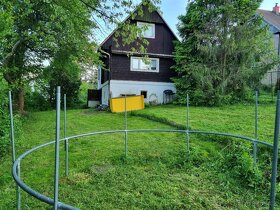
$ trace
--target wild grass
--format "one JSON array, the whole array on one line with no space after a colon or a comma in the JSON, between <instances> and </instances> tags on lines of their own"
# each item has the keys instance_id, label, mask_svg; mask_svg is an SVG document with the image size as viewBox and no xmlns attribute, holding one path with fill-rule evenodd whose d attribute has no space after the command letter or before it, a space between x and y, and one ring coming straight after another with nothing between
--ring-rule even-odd
<instances>
[{"instance_id":1,"label":"wild grass","mask_svg":"<svg viewBox=\"0 0 280 210\"><path fill-rule=\"evenodd\" d=\"M69 177L64 176L64 152L63 143L60 144L60 173L59 200L82 209L267 209L269 198L269 171L267 167L270 163L268 156L269 149L259 148L259 167L257 171L253 167L250 145L244 144L229 138L218 138L196 135L191 135L191 155L187 156L185 134L171 133L128 133L128 158L124 157L124 133L107 134L76 139L69 141ZM191 129L226 132L254 136L254 108L250 106L243 107L239 105L219 108L190 107ZM23 181L34 189L48 196L53 197L54 151L54 144L27 156L21 163L21 176ZM128 115L128 129L172 129L185 125L186 116L185 107L169 105L153 107ZM96 131L124 129L124 115L88 110L68 110L67 115L67 136ZM23 135L17 145L17 155L40 144L53 140L55 136L55 111L33 113L26 119L23 125ZM0 199L0 209L15 209L15 185L11 177L11 156L6 156L1 160ZM271 142L273 126L274 106L269 105L260 107L260 137L265 140ZM51 207L22 192L22 209L53 209ZM162 119L163 123L153 121L159 118ZM149 119L142 118L150 115Z\"/></svg>"}]
</instances>

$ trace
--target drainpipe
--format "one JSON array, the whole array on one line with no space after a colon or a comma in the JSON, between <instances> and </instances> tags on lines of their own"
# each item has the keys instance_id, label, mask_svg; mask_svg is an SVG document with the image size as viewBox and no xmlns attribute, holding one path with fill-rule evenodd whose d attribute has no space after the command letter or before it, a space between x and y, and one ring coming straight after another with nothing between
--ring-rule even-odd
<instances>
[{"instance_id":1,"label":"drainpipe","mask_svg":"<svg viewBox=\"0 0 280 210\"><path fill-rule=\"evenodd\" d=\"M108 56L109 64L108 66L109 70L108 86L109 92L109 100L111 97L110 86L111 72L111 55L110 54L106 52L101 49L100 48L101 53L102 53ZM108 100L108 105L110 105L109 102Z\"/></svg>"}]
</instances>

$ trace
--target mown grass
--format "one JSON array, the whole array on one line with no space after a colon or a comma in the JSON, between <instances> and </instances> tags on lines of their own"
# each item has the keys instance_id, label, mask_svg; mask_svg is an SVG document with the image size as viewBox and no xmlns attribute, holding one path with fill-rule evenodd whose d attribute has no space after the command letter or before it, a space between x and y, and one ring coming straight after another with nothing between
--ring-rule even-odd
<instances>
[{"instance_id":1,"label":"mown grass","mask_svg":"<svg viewBox=\"0 0 280 210\"><path fill-rule=\"evenodd\" d=\"M192 130L197 130L221 132L242 135L254 138L255 136L255 106L251 104L240 104L236 105L217 107L195 107L191 106L189 110L190 126ZM186 128L186 106L168 105L164 105L162 106L158 106L150 107L141 111L133 112L133 115L143 117L175 126L179 128ZM273 103L267 104L260 104L258 108L258 138L259 140L272 143L273 139L276 107Z\"/></svg>"},{"instance_id":2,"label":"mown grass","mask_svg":"<svg viewBox=\"0 0 280 210\"><path fill-rule=\"evenodd\" d=\"M93 136L71 140L69 150L69 177L64 177L64 153L63 144L61 144L60 179L59 200L82 209L267 209L269 197L268 176L267 171L260 171L260 174L252 169L252 159L248 147L227 138L210 138L206 136L191 135L191 157L187 156L186 150L185 135L176 133L129 133L128 158L124 158L124 133ZM248 135L253 135L254 127L253 106L244 107L240 105L220 108L191 108L190 112L192 129L210 130ZM23 180L34 189L48 196L53 197L54 144L36 152L24 159L21 164L22 171L21 175ZM95 131L124 129L124 120L123 115L89 110L69 110L67 114L67 132L68 136ZM184 125L186 115L185 108L171 105L153 107L128 115L128 129L154 129L152 128L172 129L178 125ZM17 146L17 154L54 139L55 133L55 111L33 113L24 121L23 135ZM7 155L1 162L2 167L0 185L0 209L15 209L15 185L11 177L11 158ZM260 120L264 120L262 125L260 121L260 131L265 127L273 129L274 108L271 104L266 107L260 107ZM37 200L22 192L22 209L52 209L51 207ZM260 156L259 161L260 169L265 169L270 160L265 157ZM166 120L165 124L142 118L147 115L161 118ZM272 135L268 131L260 137L268 141ZM168 125L168 121L174 121L175 125ZM134 116L139 113L142 117ZM267 155L267 151L263 149L265 154ZM261 114L263 109L265 114Z\"/></svg>"}]
</instances>

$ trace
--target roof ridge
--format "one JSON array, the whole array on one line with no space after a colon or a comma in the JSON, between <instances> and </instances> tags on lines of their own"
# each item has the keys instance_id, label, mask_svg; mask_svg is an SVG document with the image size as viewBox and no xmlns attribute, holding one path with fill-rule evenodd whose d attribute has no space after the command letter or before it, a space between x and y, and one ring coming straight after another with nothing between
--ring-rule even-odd
<instances>
[{"instance_id":1,"label":"roof ridge","mask_svg":"<svg viewBox=\"0 0 280 210\"><path fill-rule=\"evenodd\" d=\"M147 1L154 5L155 6L155 10L153 11L157 12L160 17L166 25L171 32L176 38L178 40L179 40L178 36L177 36L165 20L155 5L149 0L142 0L142 1L139 5L138 4L135 8L123 21L120 22L123 23L129 19L132 15L134 13L142 6L143 6L145 1L147 2ZM102 46L113 34L117 31L119 27L116 27L101 43L99 46Z\"/></svg>"}]
</instances>

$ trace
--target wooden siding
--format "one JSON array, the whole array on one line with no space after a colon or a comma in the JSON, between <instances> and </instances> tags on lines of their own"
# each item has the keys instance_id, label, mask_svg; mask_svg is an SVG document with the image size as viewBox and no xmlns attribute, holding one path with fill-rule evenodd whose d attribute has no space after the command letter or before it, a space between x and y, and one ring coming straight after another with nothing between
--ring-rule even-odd
<instances>
[{"instance_id":1,"label":"wooden siding","mask_svg":"<svg viewBox=\"0 0 280 210\"><path fill-rule=\"evenodd\" d=\"M174 51L174 41L177 40L175 36L173 34L165 24L156 24L155 27L155 39L151 39L147 38L148 42L149 40L149 44L147 47L147 51L148 53L172 55ZM122 42L121 38L118 38L119 47L118 45L118 48L116 44L113 40L113 36L112 36L102 45L102 49L108 52L108 51L113 50L127 51L131 51L132 47L137 49L136 43L130 44L132 45L122 46L120 43ZM136 24L137 21L132 21L132 24Z\"/></svg>"},{"instance_id":2,"label":"wooden siding","mask_svg":"<svg viewBox=\"0 0 280 210\"><path fill-rule=\"evenodd\" d=\"M157 11L154 11L150 12L148 8L146 7L148 6L141 5L141 8L143 12L143 15L139 16L141 15L136 15L135 20L146 22L161 24L164 24L165 23L163 19L159 16Z\"/></svg>"},{"instance_id":3,"label":"wooden siding","mask_svg":"<svg viewBox=\"0 0 280 210\"><path fill-rule=\"evenodd\" d=\"M136 15L135 19L128 18L131 24L137 24L137 21L151 23L155 24L155 39L147 38L149 42L149 46L147 48L147 52L149 53L164 54L171 55L174 51L174 44L173 42L178 39L177 38L171 30L166 24L164 20L162 18L157 11L150 12L148 8L147 7L142 5L143 12L144 16ZM122 39L118 37L118 41L119 46L117 48L117 45L113 39L114 35L114 33L102 44L101 48L105 51L109 52L112 50L129 51L133 48L137 49L136 42L130 45L124 46L122 46ZM134 12L137 13L137 10Z\"/></svg>"},{"instance_id":4,"label":"wooden siding","mask_svg":"<svg viewBox=\"0 0 280 210\"><path fill-rule=\"evenodd\" d=\"M110 65L109 60L107 55L103 55L101 58L102 63L103 61L104 67L102 67L101 74L101 84L103 84L110 79L109 77L109 73Z\"/></svg>"},{"instance_id":5,"label":"wooden siding","mask_svg":"<svg viewBox=\"0 0 280 210\"><path fill-rule=\"evenodd\" d=\"M173 59L167 58L160 58L159 65L159 71L158 73L150 72L142 72L130 71L130 64L131 60L130 57L123 55L118 55L114 54L111 58L111 62L113 69L110 73L111 74L111 78L109 79L116 80L123 80L138 81L142 81L163 82L171 82L171 78L175 76L175 72L169 68L175 64Z\"/></svg>"},{"instance_id":6,"label":"wooden siding","mask_svg":"<svg viewBox=\"0 0 280 210\"><path fill-rule=\"evenodd\" d=\"M130 70L130 65L131 59L126 55L124 55L121 53L130 52L132 48L137 49L137 41L130 45L126 46L122 46L122 39L120 38L118 39L119 47L113 40L114 33L101 45L101 49L111 54L110 63L111 68L109 76L106 72L103 72L102 83L108 80L108 79L113 80L141 81L158 82L172 82L170 79L176 75L175 71L169 68L175 64L174 60L170 58L174 51L174 42L177 38L165 22L157 11L149 12L148 8L142 5L144 14L143 16L136 15L136 19L132 20L128 18L132 24L137 24L137 21L146 22L155 24L155 39L147 38L149 44L147 47L147 53L150 54L149 57L160 58L159 67L159 73L151 72L138 72ZM137 57L141 57L141 55L136 55ZM105 59L104 63L107 61Z\"/></svg>"}]
</instances>

